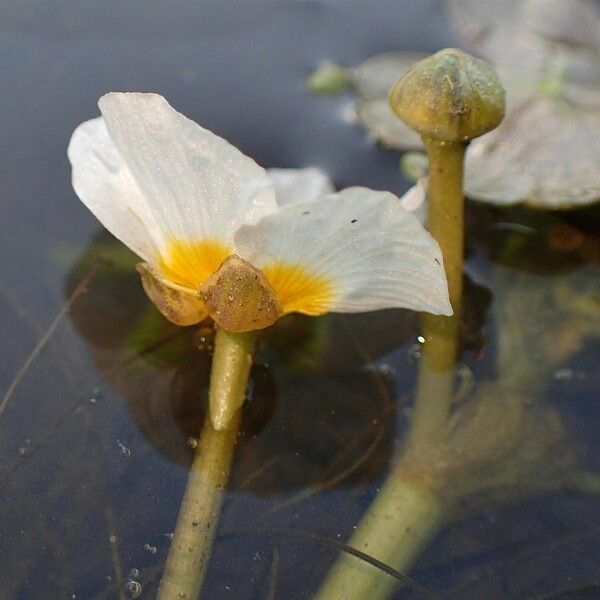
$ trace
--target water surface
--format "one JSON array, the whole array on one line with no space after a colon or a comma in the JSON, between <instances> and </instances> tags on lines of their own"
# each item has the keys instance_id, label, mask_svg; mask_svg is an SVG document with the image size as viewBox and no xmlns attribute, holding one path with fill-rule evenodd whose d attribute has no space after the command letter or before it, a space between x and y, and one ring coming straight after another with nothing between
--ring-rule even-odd
<instances>
[{"instance_id":1,"label":"water surface","mask_svg":"<svg viewBox=\"0 0 600 600\"><path fill-rule=\"evenodd\" d=\"M186 479L193 443L204 411L210 361L210 330L177 329L164 322L145 298L134 269L135 257L107 235L72 192L65 148L76 124L97 115L96 99L108 90L157 90L182 112L233 142L265 166L321 166L340 187L359 184L400 193L408 187L397 167L397 156L375 146L345 120L349 98L318 98L305 91L304 78L324 59L351 65L379 52L398 49L430 51L458 43L445 25L438 1L373 2L120 3L28 2L4 4L0 9L0 128L3 150L0 156L0 309L0 495L1 599L154 597ZM376 492L407 426L419 354L417 317L405 310L357 316L285 319L262 340L243 421L243 430L206 587L206 598L310 598L337 553L317 537L345 541ZM463 360L479 383L526 373L536 402L543 400L560 418L579 466L599 470L597 324L575 300L592 295L598 260L597 211L549 215L518 210L500 211L473 205L468 212L468 288ZM462 508L417 563L410 575L441 598L540 598L600 583L598 496L556 487L499 504L488 499ZM570 331L575 342L560 360L549 359L547 352ZM598 589L591 589L569 597L593 598ZM419 597L406 588L397 598Z\"/></svg>"}]
</instances>

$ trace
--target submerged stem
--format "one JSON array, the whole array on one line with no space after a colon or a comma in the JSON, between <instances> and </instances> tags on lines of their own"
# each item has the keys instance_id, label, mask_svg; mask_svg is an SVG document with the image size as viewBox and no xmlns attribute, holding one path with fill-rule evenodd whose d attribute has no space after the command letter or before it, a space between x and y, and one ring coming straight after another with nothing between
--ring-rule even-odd
<instances>
[{"instance_id":1,"label":"submerged stem","mask_svg":"<svg viewBox=\"0 0 600 600\"><path fill-rule=\"evenodd\" d=\"M231 333L217 328L209 394L210 410L203 427L190 471L175 530L157 597L160 600L182 599L191 600L198 598L210 558L221 506L228 480L239 426L240 414L250 369L252 352L255 335L251 333ZM216 419L218 428L212 426Z\"/></svg>"},{"instance_id":2,"label":"submerged stem","mask_svg":"<svg viewBox=\"0 0 600 600\"><path fill-rule=\"evenodd\" d=\"M442 525L445 518L444 507L437 494L430 490L427 484L416 477L397 475L388 479L362 519L360 525L348 542L349 546L380 560L400 572L405 572ZM375 567L348 554L341 554L316 596L314 600L362 600L366 598L387 598L398 585L398 581Z\"/></svg>"}]
</instances>

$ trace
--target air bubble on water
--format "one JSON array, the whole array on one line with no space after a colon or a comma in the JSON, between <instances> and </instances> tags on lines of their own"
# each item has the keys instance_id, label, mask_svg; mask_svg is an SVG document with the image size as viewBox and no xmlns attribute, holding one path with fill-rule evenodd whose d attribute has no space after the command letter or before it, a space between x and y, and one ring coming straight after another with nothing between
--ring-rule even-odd
<instances>
[{"instance_id":1,"label":"air bubble on water","mask_svg":"<svg viewBox=\"0 0 600 600\"><path fill-rule=\"evenodd\" d=\"M98 386L93 389L93 390L91 394L90 401L90 403L94 404L98 402L102 397L102 389Z\"/></svg>"},{"instance_id":2,"label":"air bubble on water","mask_svg":"<svg viewBox=\"0 0 600 600\"><path fill-rule=\"evenodd\" d=\"M139 569L135 568L131 568L133 569L130 569L128 576L129 579L136 579L139 577L140 573Z\"/></svg>"},{"instance_id":3,"label":"air bubble on water","mask_svg":"<svg viewBox=\"0 0 600 600\"><path fill-rule=\"evenodd\" d=\"M417 338L417 341L422 344L423 343L425 342L425 338L421 335L420 334Z\"/></svg>"},{"instance_id":4,"label":"air bubble on water","mask_svg":"<svg viewBox=\"0 0 600 600\"><path fill-rule=\"evenodd\" d=\"M131 456L132 453L130 449L124 445L121 441L117 440L117 443L119 448L122 455L127 457Z\"/></svg>"},{"instance_id":5,"label":"air bubble on water","mask_svg":"<svg viewBox=\"0 0 600 600\"><path fill-rule=\"evenodd\" d=\"M157 547L152 545L148 543L145 543L143 547L144 550L151 554L156 554L157 552Z\"/></svg>"},{"instance_id":6,"label":"air bubble on water","mask_svg":"<svg viewBox=\"0 0 600 600\"><path fill-rule=\"evenodd\" d=\"M415 361L420 359L422 355L422 348L421 344L417 342L409 347L407 351L407 356L410 362Z\"/></svg>"},{"instance_id":7,"label":"air bubble on water","mask_svg":"<svg viewBox=\"0 0 600 600\"><path fill-rule=\"evenodd\" d=\"M138 598L142 593L143 589L141 584L136 580L130 579L132 580L127 581L125 585L125 592L129 598Z\"/></svg>"},{"instance_id":8,"label":"air bubble on water","mask_svg":"<svg viewBox=\"0 0 600 600\"><path fill-rule=\"evenodd\" d=\"M105 581L110 584L111 582L112 584L112 577L109 575L108 574L105 578Z\"/></svg>"},{"instance_id":9,"label":"air bubble on water","mask_svg":"<svg viewBox=\"0 0 600 600\"><path fill-rule=\"evenodd\" d=\"M32 442L31 438L26 438L28 439L25 439L22 446L18 448L18 452L20 456L27 456L31 451L31 442Z\"/></svg>"},{"instance_id":10,"label":"air bubble on water","mask_svg":"<svg viewBox=\"0 0 600 600\"><path fill-rule=\"evenodd\" d=\"M187 438L186 442L187 446L193 449L197 448L198 444L198 439L192 436L191 436Z\"/></svg>"}]
</instances>

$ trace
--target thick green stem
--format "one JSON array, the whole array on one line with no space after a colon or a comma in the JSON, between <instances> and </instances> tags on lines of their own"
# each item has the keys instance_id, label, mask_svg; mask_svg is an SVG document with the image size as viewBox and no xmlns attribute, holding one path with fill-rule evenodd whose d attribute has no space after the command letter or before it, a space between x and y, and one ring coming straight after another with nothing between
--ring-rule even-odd
<instances>
[{"instance_id":1,"label":"thick green stem","mask_svg":"<svg viewBox=\"0 0 600 600\"><path fill-rule=\"evenodd\" d=\"M418 555L444 523L444 508L437 494L431 491L425 483L416 478L398 474L389 478L362 519L360 525L347 544L381 561L401 572L408 570ZM398 584L397 580L373 566L351 555L343 554L336 562L316 596L316 600L360 600L389 597Z\"/></svg>"},{"instance_id":2,"label":"thick green stem","mask_svg":"<svg viewBox=\"0 0 600 600\"><path fill-rule=\"evenodd\" d=\"M254 333L230 333L218 328L216 336L209 395L210 410L203 427L189 475L174 534L157 596L158 600L194 600L199 597L202 584L210 558L221 506L229 476L238 430L240 414L250 369L254 337ZM218 429L212 424L216 422Z\"/></svg>"},{"instance_id":3,"label":"thick green stem","mask_svg":"<svg viewBox=\"0 0 600 600\"><path fill-rule=\"evenodd\" d=\"M429 160L428 203L428 228L442 250L450 300L454 313L451 317L427 314L423 315L423 333L425 338L416 393L415 404L408 441L409 445L430 441L437 436L448 420L453 387L454 369L458 354L462 300L464 229L464 200L462 188L464 155L466 146L460 142L442 142L424 138Z\"/></svg>"}]
</instances>

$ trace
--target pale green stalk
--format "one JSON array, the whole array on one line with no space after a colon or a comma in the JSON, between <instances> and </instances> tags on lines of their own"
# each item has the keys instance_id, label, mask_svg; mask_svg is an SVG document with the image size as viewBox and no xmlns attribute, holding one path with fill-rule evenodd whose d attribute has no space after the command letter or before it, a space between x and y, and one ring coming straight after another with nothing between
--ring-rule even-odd
<instances>
[{"instance_id":1,"label":"pale green stalk","mask_svg":"<svg viewBox=\"0 0 600 600\"><path fill-rule=\"evenodd\" d=\"M215 342L215 350L212 367L209 397L210 410L203 427L190 471L174 534L157 596L158 600L196 600L199 596L210 558L221 507L229 477L240 419L240 408L243 402L249 374L255 333L230 333L218 327Z\"/></svg>"}]
</instances>

